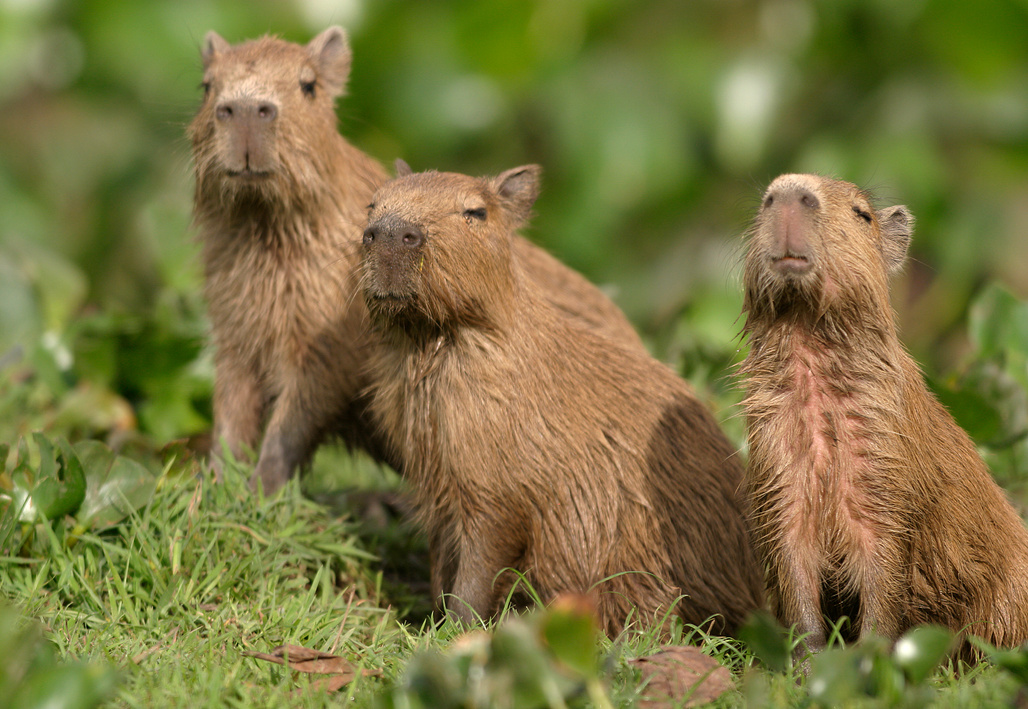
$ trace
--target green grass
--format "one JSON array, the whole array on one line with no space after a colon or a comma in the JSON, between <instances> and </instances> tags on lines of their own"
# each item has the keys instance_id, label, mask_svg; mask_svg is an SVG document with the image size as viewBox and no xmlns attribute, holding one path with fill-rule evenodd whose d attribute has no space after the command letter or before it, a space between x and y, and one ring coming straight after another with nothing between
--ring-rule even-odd
<instances>
[{"instance_id":1,"label":"green grass","mask_svg":"<svg viewBox=\"0 0 1028 709\"><path fill-rule=\"evenodd\" d=\"M284 700L298 687L287 672L243 656L243 650L267 650L286 643L337 651L364 666L394 671L395 659L408 644L383 596L373 560L354 535L352 524L328 514L326 509L302 497L295 483L272 501L251 495L245 486L246 473L230 467L223 484L215 484L209 473L195 476L184 471L163 475L152 503L115 528L102 534L84 534L73 541L39 524L42 535L29 558L5 559L0 584L4 594L28 615L39 619L63 656L112 663L123 674L116 704L127 706L167 706L193 704L199 696L210 705L260 706L278 697ZM322 706L328 700L316 694L304 700L303 706ZM360 678L353 685L354 694L366 691Z\"/></svg>"},{"instance_id":2,"label":"green grass","mask_svg":"<svg viewBox=\"0 0 1028 709\"><path fill-rule=\"evenodd\" d=\"M444 675L452 680L431 703L443 706L445 697L467 690L469 658L446 650L466 631L450 623L410 622L415 606L396 606L380 571L383 563L368 552L369 545L390 546L358 535L359 524L306 497L296 481L271 500L251 494L245 484L251 469L230 464L220 485L195 462L168 465L148 506L104 532L73 535L70 524L39 524L23 551L28 556L2 558L0 585L3 595L25 616L39 620L60 661L114 667L118 682L106 705L120 707L229 706L431 706L408 702L408 694ZM741 643L675 625L670 643L697 642L736 673L738 690L721 697L716 706L809 706L807 687L795 670L773 673L759 668L752 653ZM1017 691L1016 680L987 665L961 677L940 669L918 693L905 692L905 706L1007 706ZM381 676L359 677L335 695L311 687L309 678L244 655L247 650L266 652L281 644L299 645L344 656L360 669L373 670ZM658 651L662 642L651 632L629 632L615 641L595 640L601 660L596 677L611 706L635 706L640 680L628 660ZM509 636L529 638L513 654L498 640L480 669L486 677L516 678L524 662L550 668L566 681L566 673L531 631L507 631ZM593 706L582 678L570 679L565 697L568 706ZM858 702L857 706L894 706L874 695ZM396 537L410 534L394 520L386 525ZM403 580L393 581L393 592L403 598ZM452 706L503 706L493 701ZM546 621L536 614L526 627Z\"/></svg>"}]
</instances>

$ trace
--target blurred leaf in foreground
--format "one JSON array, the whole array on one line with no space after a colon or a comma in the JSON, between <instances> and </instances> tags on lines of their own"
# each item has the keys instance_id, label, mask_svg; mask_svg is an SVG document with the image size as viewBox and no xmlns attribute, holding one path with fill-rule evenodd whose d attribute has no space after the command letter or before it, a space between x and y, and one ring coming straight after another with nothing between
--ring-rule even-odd
<instances>
[{"instance_id":1,"label":"blurred leaf in foreground","mask_svg":"<svg viewBox=\"0 0 1028 709\"><path fill-rule=\"evenodd\" d=\"M739 630L739 637L749 648L759 660L773 672L778 673L784 672L790 667L792 650L787 633L775 619L767 612L758 611L752 614Z\"/></svg>"},{"instance_id":2,"label":"blurred leaf in foreground","mask_svg":"<svg viewBox=\"0 0 1028 709\"><path fill-rule=\"evenodd\" d=\"M0 604L0 704L11 709L88 709L99 706L113 691L117 678L114 670L107 667L76 662L68 663L58 662L54 646L43 637L36 623L26 623L13 608Z\"/></svg>"}]
</instances>

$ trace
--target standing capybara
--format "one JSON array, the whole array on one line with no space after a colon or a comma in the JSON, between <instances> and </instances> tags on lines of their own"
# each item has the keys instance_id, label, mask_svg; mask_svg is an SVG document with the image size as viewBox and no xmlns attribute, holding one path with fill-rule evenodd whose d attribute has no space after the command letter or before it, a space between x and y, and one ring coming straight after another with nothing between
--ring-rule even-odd
<instances>
[{"instance_id":1,"label":"standing capybara","mask_svg":"<svg viewBox=\"0 0 1028 709\"><path fill-rule=\"evenodd\" d=\"M714 629L730 632L762 601L761 575L749 544L739 494L742 470L732 446L683 380L644 352L600 335L551 305L514 257L514 231L526 220L538 191L535 167L515 168L489 180L436 171L404 176L382 186L373 198L363 239L362 288L380 339L373 360L371 411L394 446L403 451L405 470L431 547L433 592L445 598L449 611L466 620L496 614L520 572L544 602L567 590L593 593L603 628L616 635L630 618L643 623L662 622L666 612L698 625L715 615Z\"/></svg>"},{"instance_id":2,"label":"standing capybara","mask_svg":"<svg viewBox=\"0 0 1028 709\"><path fill-rule=\"evenodd\" d=\"M766 566L769 601L780 621L806 634L807 647L816 652L826 645L826 620L851 618L850 638L875 633L894 639L915 624L936 623L1006 646L1028 641L1028 532L979 457L971 440L927 390L918 367L899 342L888 290L888 276L902 267L914 221L904 206L874 210L867 194L848 183L812 175L783 175L769 185L751 233L745 267L745 313L751 352L743 363L750 456L746 482L757 551Z\"/></svg>"},{"instance_id":3,"label":"standing capybara","mask_svg":"<svg viewBox=\"0 0 1028 709\"><path fill-rule=\"evenodd\" d=\"M372 191L388 177L379 164L346 142L338 132L333 100L344 91L352 55L343 29L331 26L304 47L268 36L233 46L211 31L202 47L204 100L190 127L195 167L195 219L202 242L208 304L215 350L214 439L226 443L235 456L260 445L256 474L267 493L283 485L327 435L338 435L348 445L364 448L377 458L400 466L394 453L385 449L367 420L359 393L367 384L364 372L369 350L366 307L355 286L359 240L346 241L364 222ZM598 288L526 240L518 248L549 297L600 330L641 349L642 343L622 313Z\"/></svg>"}]
</instances>

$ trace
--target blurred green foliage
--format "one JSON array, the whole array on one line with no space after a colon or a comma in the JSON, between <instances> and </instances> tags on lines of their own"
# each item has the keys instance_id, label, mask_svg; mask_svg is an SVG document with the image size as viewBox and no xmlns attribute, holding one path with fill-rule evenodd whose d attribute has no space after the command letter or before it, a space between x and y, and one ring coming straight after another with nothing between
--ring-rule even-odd
<instances>
[{"instance_id":1,"label":"blurred green foliage","mask_svg":"<svg viewBox=\"0 0 1028 709\"><path fill-rule=\"evenodd\" d=\"M0 439L10 442L36 428L54 428L75 438L148 436L160 443L208 428L211 379L196 244L190 229L191 166L184 130L200 97L199 40L211 28L233 42L269 32L303 43L330 23L347 27L355 55L348 96L339 103L342 132L386 164L401 155L413 166L489 174L520 163L540 162L546 175L530 236L609 289L652 343L655 354L678 364L716 400L733 400L726 374L739 349L741 237L768 180L784 171L823 171L873 188L883 204L906 202L919 220L909 266L893 288L904 340L934 378L959 370L937 389L983 390L967 362L983 347L966 336L969 305L986 283L999 282L1016 297L1028 290L1028 5L1019 1L752 0L491 0L214 1L0 0ZM1003 434L1001 411L978 426L986 438Z\"/></svg>"},{"instance_id":2,"label":"blurred green foliage","mask_svg":"<svg viewBox=\"0 0 1028 709\"><path fill-rule=\"evenodd\" d=\"M34 622L22 618L16 610L5 603L0 605L0 694L3 698L3 706L13 709L91 709L100 705L112 694L117 682L117 673L110 667L82 662L62 662L56 647L43 636L42 628Z\"/></svg>"}]
</instances>

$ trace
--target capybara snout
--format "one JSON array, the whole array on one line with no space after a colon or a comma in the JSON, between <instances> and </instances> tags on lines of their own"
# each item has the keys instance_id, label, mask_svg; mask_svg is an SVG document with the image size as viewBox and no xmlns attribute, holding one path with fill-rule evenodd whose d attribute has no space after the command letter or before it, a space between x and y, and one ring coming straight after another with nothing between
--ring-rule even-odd
<instances>
[{"instance_id":1,"label":"capybara snout","mask_svg":"<svg viewBox=\"0 0 1028 709\"><path fill-rule=\"evenodd\" d=\"M279 104L273 100L241 97L219 101L215 109L215 117L219 132L220 149L219 153L226 172L232 175L256 175L269 172L275 168L274 138Z\"/></svg>"},{"instance_id":2,"label":"capybara snout","mask_svg":"<svg viewBox=\"0 0 1028 709\"><path fill-rule=\"evenodd\" d=\"M373 222L365 229L362 240L367 262L368 296L374 299L403 298L413 297L417 290L418 267L425 255L421 252L425 237L421 227L405 219L389 214Z\"/></svg>"}]
</instances>

